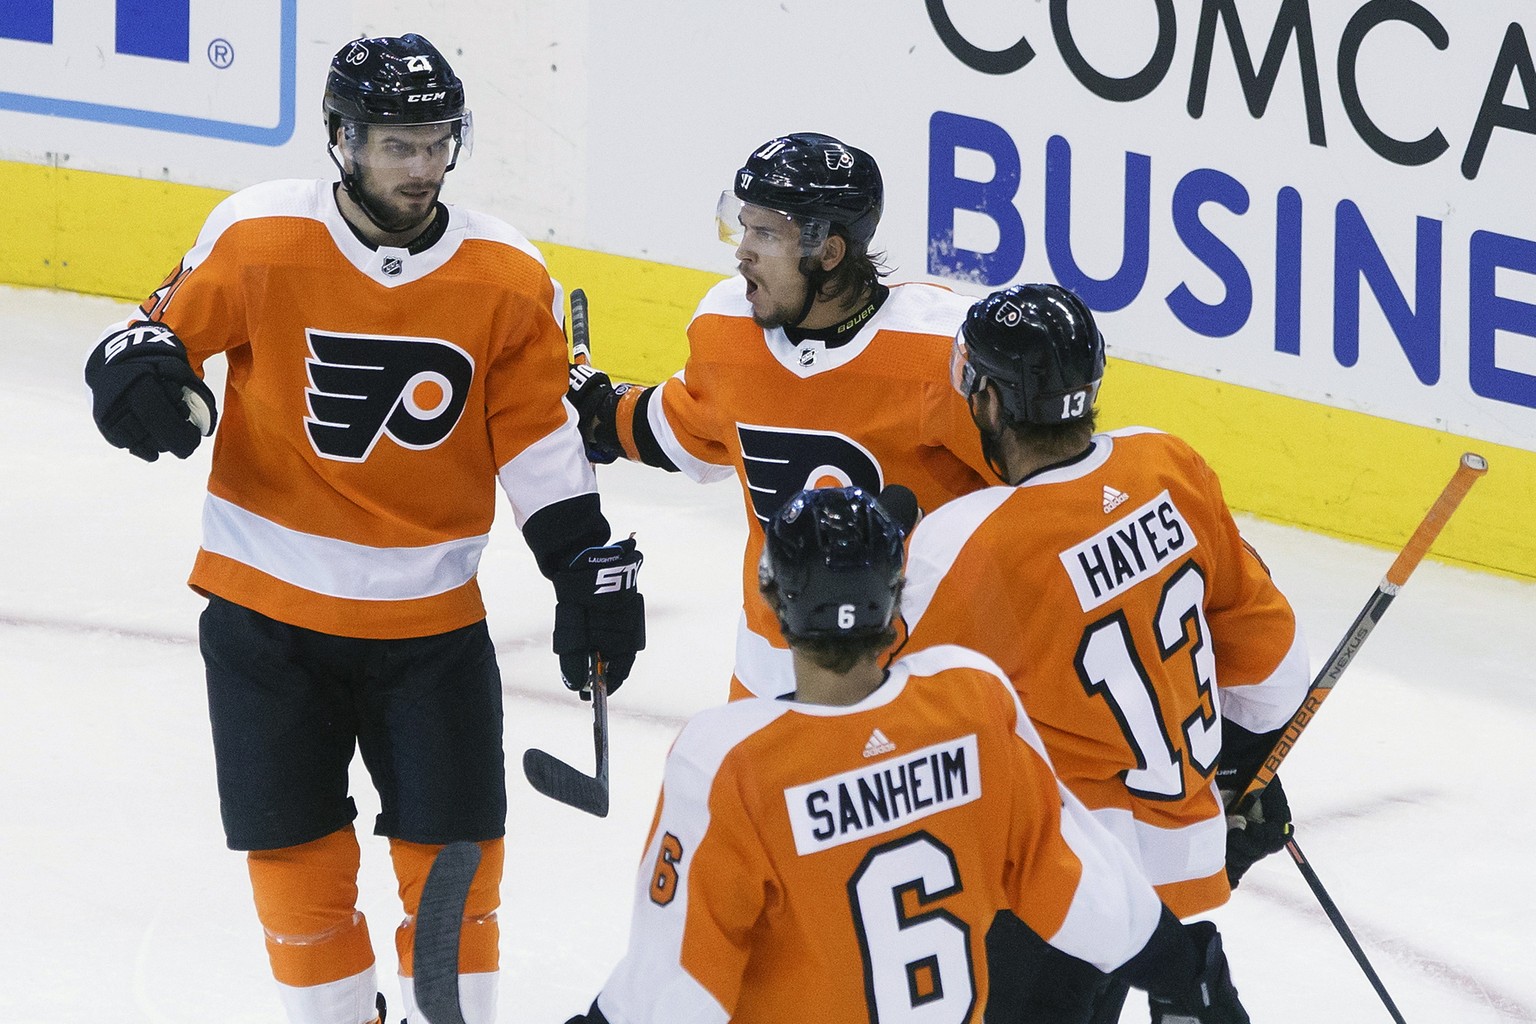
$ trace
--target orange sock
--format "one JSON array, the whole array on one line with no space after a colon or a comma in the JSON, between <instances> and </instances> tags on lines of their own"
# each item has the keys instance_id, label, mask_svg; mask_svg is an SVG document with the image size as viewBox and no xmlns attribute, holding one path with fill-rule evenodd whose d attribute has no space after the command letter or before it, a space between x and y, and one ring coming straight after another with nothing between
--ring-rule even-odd
<instances>
[{"instance_id":1,"label":"orange sock","mask_svg":"<svg viewBox=\"0 0 1536 1024\"><path fill-rule=\"evenodd\" d=\"M364 917L356 908L360 852L354 829L350 826L312 842L276 850L249 852L248 864L257 912L264 929L273 975L282 984L298 987L325 985L361 974L373 965L374 957Z\"/></svg>"}]
</instances>

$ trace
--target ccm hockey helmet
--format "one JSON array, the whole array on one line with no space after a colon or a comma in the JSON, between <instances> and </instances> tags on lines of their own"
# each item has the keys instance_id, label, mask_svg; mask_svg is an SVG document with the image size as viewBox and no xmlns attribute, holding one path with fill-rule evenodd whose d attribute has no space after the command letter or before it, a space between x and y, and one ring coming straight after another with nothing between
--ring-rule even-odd
<instances>
[{"instance_id":1,"label":"ccm hockey helmet","mask_svg":"<svg viewBox=\"0 0 1536 1024\"><path fill-rule=\"evenodd\" d=\"M1088 307L1072 292L1055 284L1019 284L993 293L972 305L956 337L951 362L951 378L955 389L968 398L986 379L998 387L1004 409L1013 421L1047 426L1087 418L1091 413L1105 367L1105 344Z\"/></svg>"},{"instance_id":2,"label":"ccm hockey helmet","mask_svg":"<svg viewBox=\"0 0 1536 1024\"><path fill-rule=\"evenodd\" d=\"M325 89L323 105L329 127L334 129L337 118L365 124L430 124L460 119L466 111L463 84L437 48L422 36L413 33L398 37L361 38L348 43L333 58Z\"/></svg>"},{"instance_id":3,"label":"ccm hockey helmet","mask_svg":"<svg viewBox=\"0 0 1536 1024\"><path fill-rule=\"evenodd\" d=\"M450 171L472 150L472 120L465 106L463 84L441 53L421 35L410 34L400 37L361 38L348 43L333 58L323 98L328 153L340 172L342 186L376 227L392 232L409 228L366 183L368 169L385 171L409 167L440 177ZM397 137L380 146L369 146L370 131L390 128Z\"/></svg>"},{"instance_id":4,"label":"ccm hockey helmet","mask_svg":"<svg viewBox=\"0 0 1536 1024\"><path fill-rule=\"evenodd\" d=\"M824 134L798 133L770 140L752 153L735 177L734 196L741 203L767 208L806 222L819 223L823 239L828 228L836 228L852 242L867 246L875 231L883 209L883 181L878 167L871 155ZM735 218L721 218L725 223L734 223Z\"/></svg>"},{"instance_id":5,"label":"ccm hockey helmet","mask_svg":"<svg viewBox=\"0 0 1536 1024\"><path fill-rule=\"evenodd\" d=\"M461 155L467 156L472 148L472 118L465 105L464 86L447 61L430 41L414 33L403 36L356 39L342 48L332 60L322 101L332 158L343 171L343 180L349 189L354 186L337 151L338 128L344 128L343 143L366 125L451 125L453 145L445 170L452 170Z\"/></svg>"},{"instance_id":6,"label":"ccm hockey helmet","mask_svg":"<svg viewBox=\"0 0 1536 1024\"><path fill-rule=\"evenodd\" d=\"M875 636L885 630L891 622L902 578L903 530L896 520L869 494L858 487L805 490L792 497L769 521L759 572L760 586L777 590L778 615L785 637L790 640Z\"/></svg>"}]
</instances>

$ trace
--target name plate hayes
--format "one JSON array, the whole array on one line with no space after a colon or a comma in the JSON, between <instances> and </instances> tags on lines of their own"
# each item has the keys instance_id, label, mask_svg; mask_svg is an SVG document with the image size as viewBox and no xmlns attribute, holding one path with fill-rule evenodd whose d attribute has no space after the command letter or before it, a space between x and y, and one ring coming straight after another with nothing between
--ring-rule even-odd
<instances>
[{"instance_id":1,"label":"name plate hayes","mask_svg":"<svg viewBox=\"0 0 1536 1024\"><path fill-rule=\"evenodd\" d=\"M1091 538L1063 552L1059 556L1069 576L1084 612L1096 608L1156 573L1175 559L1193 550L1197 545L1196 537L1166 491Z\"/></svg>"},{"instance_id":2,"label":"name plate hayes","mask_svg":"<svg viewBox=\"0 0 1536 1024\"><path fill-rule=\"evenodd\" d=\"M974 801L981 795L976 735L972 734L786 790L784 794L798 854L805 855L874 835L883 834L946 809Z\"/></svg>"}]
</instances>

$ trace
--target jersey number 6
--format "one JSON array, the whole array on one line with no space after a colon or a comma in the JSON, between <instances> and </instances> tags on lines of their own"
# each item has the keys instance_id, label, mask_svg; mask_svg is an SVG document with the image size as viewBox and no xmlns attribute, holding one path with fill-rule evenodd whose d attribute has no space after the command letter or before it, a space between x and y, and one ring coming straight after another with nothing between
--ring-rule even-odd
<instances>
[{"instance_id":1,"label":"jersey number 6","mask_svg":"<svg viewBox=\"0 0 1536 1024\"><path fill-rule=\"evenodd\" d=\"M969 1021L977 1000L969 925L948 911L931 905L963 889L953 851L931 835L921 831L869 851L846 885L861 949L865 987L872 1024L947 1024Z\"/></svg>"}]
</instances>

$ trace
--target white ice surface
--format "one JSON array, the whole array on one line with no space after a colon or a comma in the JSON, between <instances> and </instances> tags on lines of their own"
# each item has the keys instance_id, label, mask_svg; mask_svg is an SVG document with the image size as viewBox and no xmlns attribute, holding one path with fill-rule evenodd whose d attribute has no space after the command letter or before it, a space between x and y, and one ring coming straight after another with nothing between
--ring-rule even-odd
<instances>
[{"instance_id":1,"label":"white ice surface","mask_svg":"<svg viewBox=\"0 0 1536 1024\"><path fill-rule=\"evenodd\" d=\"M280 1018L240 855L225 850L218 819L196 626L201 601L183 585L195 551L209 445L187 460L145 464L103 443L92 424L80 366L93 339L126 305L72 295L0 287L0 691L0 1023L274 1021ZM1410 1023L1536 1021L1536 821L1531 798L1536 776L1536 586L1425 562L1393 605L1283 770L1302 843ZM504 898L501 1022L559 1022L587 1005L625 945L631 887L667 747L686 715L724 698L736 618L743 511L734 484L702 486L642 467L619 465L598 471L615 529L636 532L644 553L650 646L612 705L613 813L598 821L535 795L517 770L522 750L535 745L590 768L590 711L562 689L549 645L552 597L506 513L500 516L480 572L506 686L510 813ZM1368 1022L1389 1019L1294 868L1281 854L1257 866L1218 918L1242 993L1255 1021ZM1393 554L1245 518L1241 523L1296 606L1319 667L1375 587ZM394 991L392 930L400 916L384 841L367 836L377 805L359 765L354 777L364 844L363 895L387 995ZM1454 466L1424 466L1431 497ZM1134 996L1122 1019L1145 1021L1145 1005Z\"/></svg>"}]
</instances>

